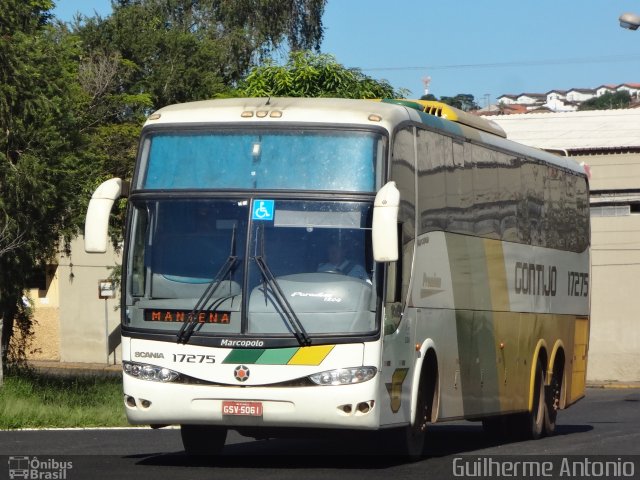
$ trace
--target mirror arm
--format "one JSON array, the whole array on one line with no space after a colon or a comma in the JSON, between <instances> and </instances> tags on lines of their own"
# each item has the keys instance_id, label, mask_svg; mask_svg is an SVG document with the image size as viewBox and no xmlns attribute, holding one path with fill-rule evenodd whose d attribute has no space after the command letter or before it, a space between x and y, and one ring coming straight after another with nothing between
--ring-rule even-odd
<instances>
[{"instance_id":1,"label":"mirror arm","mask_svg":"<svg viewBox=\"0 0 640 480\"><path fill-rule=\"evenodd\" d=\"M85 251L88 253L105 253L107 246L109 217L114 203L118 198L128 196L129 192L129 183L119 178L113 178L102 183L94 192L88 206L85 224Z\"/></svg>"}]
</instances>

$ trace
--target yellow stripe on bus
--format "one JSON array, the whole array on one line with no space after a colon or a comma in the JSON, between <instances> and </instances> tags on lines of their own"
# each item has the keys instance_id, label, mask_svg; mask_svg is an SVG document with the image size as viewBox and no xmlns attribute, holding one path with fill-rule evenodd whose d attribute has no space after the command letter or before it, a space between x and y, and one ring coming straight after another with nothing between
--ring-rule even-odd
<instances>
[{"instance_id":1,"label":"yellow stripe on bus","mask_svg":"<svg viewBox=\"0 0 640 480\"><path fill-rule=\"evenodd\" d=\"M484 243L487 271L487 277L490 282L490 290L492 306L492 311L510 311L507 280L502 242L485 238Z\"/></svg>"},{"instance_id":2,"label":"yellow stripe on bus","mask_svg":"<svg viewBox=\"0 0 640 480\"><path fill-rule=\"evenodd\" d=\"M320 365L322 362L335 346L333 345L320 345L322 346L301 347L295 355L289 360L288 365Z\"/></svg>"}]
</instances>

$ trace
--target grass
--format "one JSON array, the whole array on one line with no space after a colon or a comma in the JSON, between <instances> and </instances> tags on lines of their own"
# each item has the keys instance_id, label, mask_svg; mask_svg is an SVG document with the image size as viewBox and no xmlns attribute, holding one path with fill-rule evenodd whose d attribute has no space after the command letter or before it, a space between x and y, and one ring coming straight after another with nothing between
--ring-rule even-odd
<instances>
[{"instance_id":1,"label":"grass","mask_svg":"<svg viewBox=\"0 0 640 480\"><path fill-rule=\"evenodd\" d=\"M31 370L20 369L7 372L4 378L4 384L0 389L0 429L86 427L104 427L127 426L124 410L121 378L101 376L63 376L38 372Z\"/></svg>"}]
</instances>

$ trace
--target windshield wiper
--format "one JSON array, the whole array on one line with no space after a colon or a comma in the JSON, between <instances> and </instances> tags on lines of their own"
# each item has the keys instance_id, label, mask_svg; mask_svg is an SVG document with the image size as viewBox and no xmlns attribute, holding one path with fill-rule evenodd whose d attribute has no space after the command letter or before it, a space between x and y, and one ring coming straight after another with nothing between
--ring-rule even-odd
<instances>
[{"instance_id":1,"label":"windshield wiper","mask_svg":"<svg viewBox=\"0 0 640 480\"><path fill-rule=\"evenodd\" d=\"M232 233L230 253L225 262L216 274L196 303L194 307L183 323L177 335L177 342L186 344L198 325L198 319L226 276L232 271L238 260L236 253L236 228L234 225ZM217 303L206 310L210 312L215 312L219 306L227 299L232 298L237 295L230 295L220 299Z\"/></svg>"},{"instance_id":2,"label":"windshield wiper","mask_svg":"<svg viewBox=\"0 0 640 480\"><path fill-rule=\"evenodd\" d=\"M298 342L302 346L307 346L311 344L311 339L296 314L286 297L275 277L267 265L264 254L264 231L261 227L259 236L260 246L260 254L253 257L265 281L265 297L267 294L267 288L269 288L273 294L273 297L280 308L282 314L281 316L290 328Z\"/></svg>"}]
</instances>

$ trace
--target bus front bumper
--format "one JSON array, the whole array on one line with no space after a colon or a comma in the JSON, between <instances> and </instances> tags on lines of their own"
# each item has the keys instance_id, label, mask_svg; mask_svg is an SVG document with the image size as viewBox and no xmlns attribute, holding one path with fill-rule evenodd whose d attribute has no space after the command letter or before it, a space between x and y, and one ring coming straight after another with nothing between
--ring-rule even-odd
<instances>
[{"instance_id":1,"label":"bus front bumper","mask_svg":"<svg viewBox=\"0 0 640 480\"><path fill-rule=\"evenodd\" d=\"M257 386L248 388L164 383L136 379L124 374L124 398L127 416L130 424L207 424L233 427L295 427L357 429L376 429L379 425L379 406L376 402L379 376L360 384L329 386L313 386L285 388ZM234 410L240 414L228 414ZM227 407L223 413L223 404Z\"/></svg>"}]
</instances>

